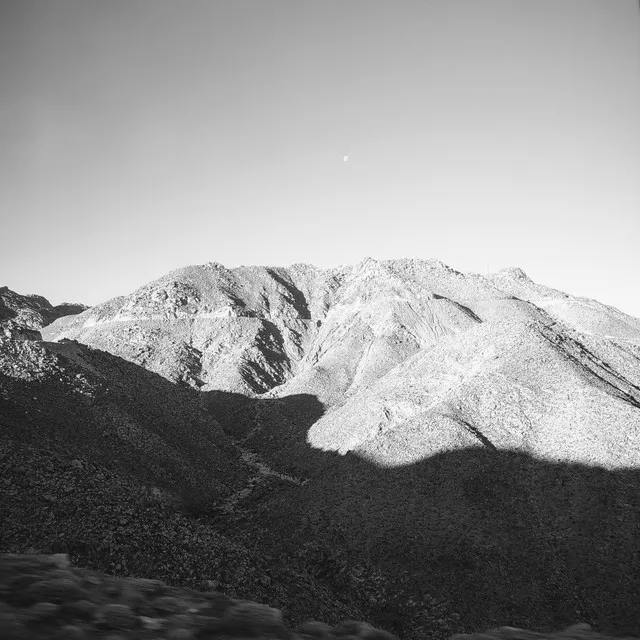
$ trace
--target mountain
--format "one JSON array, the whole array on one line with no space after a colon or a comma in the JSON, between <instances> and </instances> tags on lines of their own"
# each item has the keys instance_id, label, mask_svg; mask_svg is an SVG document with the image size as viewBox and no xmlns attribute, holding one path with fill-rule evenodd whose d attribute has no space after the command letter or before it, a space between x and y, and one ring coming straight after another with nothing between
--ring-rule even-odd
<instances>
[{"instance_id":1,"label":"mountain","mask_svg":"<svg viewBox=\"0 0 640 640\"><path fill-rule=\"evenodd\" d=\"M121 576L142 576L192 588L213 589L231 596L269 602L281 608L289 623L317 617L332 622L364 615L353 598L347 604L334 596L323 580L316 579L302 562L285 566L259 552L236 529L236 502L250 489L276 492L295 480L267 473L258 458L245 459L245 451L230 440L203 404L200 394L188 387L176 385L157 375L118 357L66 339L58 343L0 337L0 553L68 553L79 565Z\"/></svg>"},{"instance_id":2,"label":"mountain","mask_svg":"<svg viewBox=\"0 0 640 640\"><path fill-rule=\"evenodd\" d=\"M72 338L111 352L159 373L171 380L185 382L197 388L220 389L249 393L262 392L284 381L291 375L304 352L311 326L323 313L324 303L321 298L330 287L323 273L313 268L302 267L289 270L249 267L231 270L214 263L198 267L190 267L176 271L141 288L129 296L117 298L88 310L77 318L62 319L46 331L46 339Z\"/></svg>"},{"instance_id":3,"label":"mountain","mask_svg":"<svg viewBox=\"0 0 640 640\"><path fill-rule=\"evenodd\" d=\"M201 493L210 497L225 497L245 481L239 454L189 390L176 387L162 378L111 355L74 342L47 343L39 341L2 340L0 352L0 373L2 377L2 415L4 436L27 445L45 447L48 451L63 454L71 451L76 459L85 459L136 478L159 491L180 495Z\"/></svg>"},{"instance_id":4,"label":"mountain","mask_svg":"<svg viewBox=\"0 0 640 640\"><path fill-rule=\"evenodd\" d=\"M640 459L640 372L632 360L640 355L640 330L636 342L624 342L575 332L532 304L513 300L497 305L492 314L460 335L449 335L412 356L316 422L308 433L311 446L343 452L354 451L378 463L393 466L409 464L441 452L474 446L526 452L542 459L600 464L609 468L633 467Z\"/></svg>"},{"instance_id":5,"label":"mountain","mask_svg":"<svg viewBox=\"0 0 640 640\"><path fill-rule=\"evenodd\" d=\"M87 305L68 303L64 303L54 306L44 297L36 295L21 295L6 287L0 287L0 334L9 337L23 337L27 339L40 339L39 330L59 318L69 315L77 314L88 309Z\"/></svg>"},{"instance_id":6,"label":"mountain","mask_svg":"<svg viewBox=\"0 0 640 640\"><path fill-rule=\"evenodd\" d=\"M181 269L134 292L74 316L59 319L43 330L48 340L75 339L207 392L219 390L269 398L305 395L316 397L326 412L310 429L307 440L313 447L341 452L354 451L382 465L407 464L442 451L475 445L528 452L542 458L601 464L612 468L633 465L640 456L638 411L640 400L640 320L592 300L576 298L531 281L520 269L508 269L489 276L463 274L437 261L367 259L352 267L323 270L303 265L284 268L250 267L227 269L217 264ZM592 446L595 432L600 446Z\"/></svg>"},{"instance_id":7,"label":"mountain","mask_svg":"<svg viewBox=\"0 0 640 640\"><path fill-rule=\"evenodd\" d=\"M59 319L44 330L47 340L75 339L125 358L175 381L183 381L203 390L220 390L259 395L278 387L280 395L301 390L315 392L324 403L334 404L381 377L407 357L438 342L442 337L458 334L495 316L496 310L508 316L510 307L520 309L522 300L572 331L617 340L636 341L640 328L640 320L594 301L579 298L533 283L520 269L511 269L487 276L460 273L436 260L400 260L378 261L367 259L355 266L321 270L309 265L294 265L288 268L246 267L228 269L216 263L180 269L144 286L128 296L119 297L74 316Z\"/></svg>"},{"instance_id":8,"label":"mountain","mask_svg":"<svg viewBox=\"0 0 640 640\"><path fill-rule=\"evenodd\" d=\"M216 263L183 268L128 294L43 327L44 343L26 343L23 348L80 350L83 359L114 359L149 382L137 386L126 412L139 400L142 429L156 429L145 417L159 402L172 402L178 391L195 400L218 447L197 458L201 470L205 457L220 461L227 450L225 488L215 483L221 473L212 469L211 480L197 474L187 492L203 486L194 512L197 523L208 522L221 535L230 532L256 557L271 558L269 566L296 566L310 581L306 593L327 593L374 624L411 638L504 625L551 629L585 620L604 630L629 633L640 628L638 612L640 539L640 320L596 301L578 298L533 281L516 267L486 276L460 272L436 260L366 260L356 265L324 270L311 266L226 268ZM4 374L14 379L22 361L34 370L42 357L17 353ZM163 447L193 456L170 439L171 421L163 428ZM20 410L28 413L37 393L21 395ZM182 472L174 472L173 494L183 496L177 486ZM21 413L14 410L15 425L25 424ZM55 406L36 433L55 417ZM163 399L146 390L161 386ZM119 376L112 366L106 378Z\"/></svg>"}]
</instances>

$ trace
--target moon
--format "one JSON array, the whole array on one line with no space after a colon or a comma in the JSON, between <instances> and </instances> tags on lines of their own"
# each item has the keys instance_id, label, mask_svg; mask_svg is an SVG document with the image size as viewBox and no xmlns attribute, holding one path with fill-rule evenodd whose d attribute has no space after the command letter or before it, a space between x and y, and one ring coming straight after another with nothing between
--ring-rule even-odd
<instances>
[{"instance_id":1,"label":"moon","mask_svg":"<svg viewBox=\"0 0 640 640\"><path fill-rule=\"evenodd\" d=\"M346 162L348 161L349 157L348 155L344 155L343 157L343 161Z\"/></svg>"}]
</instances>

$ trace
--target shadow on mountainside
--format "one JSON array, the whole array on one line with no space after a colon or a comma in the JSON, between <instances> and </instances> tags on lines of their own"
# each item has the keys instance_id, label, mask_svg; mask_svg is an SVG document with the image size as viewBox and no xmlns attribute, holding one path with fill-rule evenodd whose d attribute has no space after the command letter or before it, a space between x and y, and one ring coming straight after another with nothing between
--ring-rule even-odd
<instances>
[{"instance_id":1,"label":"shadow on mountainside","mask_svg":"<svg viewBox=\"0 0 640 640\"><path fill-rule=\"evenodd\" d=\"M160 579L172 585L215 590L231 596L263 602L283 610L284 618L295 624L313 618L335 623L344 619L365 617L357 604L345 604L300 564L291 568L252 552L235 529L233 502L252 482L258 462L244 459L242 448L232 442L202 405L202 396L192 388L170 382L161 376L115 356L77 343L0 340L0 553L68 553L75 564L116 575ZM269 476L269 489L276 490L289 479Z\"/></svg>"},{"instance_id":2,"label":"shadow on mountainside","mask_svg":"<svg viewBox=\"0 0 640 640\"><path fill-rule=\"evenodd\" d=\"M210 578L238 597L256 599L308 617L351 614L368 616L369 621L407 637L426 637L413 632L424 615L430 618L426 630L458 613L461 622L429 637L504 625L551 630L582 620L612 633L638 633L640 626L640 470L612 471L581 465L540 461L526 454L482 447L446 452L405 467L383 468L354 454L340 455L310 448L306 432L325 412L317 397L303 394L271 400L220 392L198 392L174 384L134 364L78 344L12 343L0 377L0 499L0 520L7 524L0 533L0 546L7 550L71 551L76 562L121 575L157 577L177 585L201 586ZM203 509L186 517L170 505L140 493L141 485L162 485L188 499L192 490ZM373 568L382 570L385 580L375 584Z\"/></svg>"},{"instance_id":3,"label":"shadow on mountainside","mask_svg":"<svg viewBox=\"0 0 640 640\"><path fill-rule=\"evenodd\" d=\"M220 498L244 484L245 479L244 466L232 445L202 407L199 396L192 389L174 384L161 376L113 355L72 342L52 343L28 341L5 341L0 352L0 431L2 435L26 444L46 447L49 451L94 463L124 474L143 485L179 495L200 495L202 500Z\"/></svg>"},{"instance_id":4,"label":"shadow on mountainside","mask_svg":"<svg viewBox=\"0 0 640 640\"><path fill-rule=\"evenodd\" d=\"M612 633L639 633L640 616L640 470L612 471L578 464L545 462L524 453L481 447L445 452L406 467L384 468L351 453L344 456L312 449L306 442L308 428L324 413L316 397L302 395L277 399L249 399L217 392L206 397L226 432L263 457L273 467L307 479L306 484L282 486L278 492L248 494L242 504L251 515L246 526L259 548L295 557L314 539L331 549L343 549L350 563L374 564L396 577L396 587L407 599L433 595L445 602L445 607L459 614L467 630L506 625L549 630L584 620ZM375 622L392 626L402 635L401 621L380 617Z\"/></svg>"}]
</instances>

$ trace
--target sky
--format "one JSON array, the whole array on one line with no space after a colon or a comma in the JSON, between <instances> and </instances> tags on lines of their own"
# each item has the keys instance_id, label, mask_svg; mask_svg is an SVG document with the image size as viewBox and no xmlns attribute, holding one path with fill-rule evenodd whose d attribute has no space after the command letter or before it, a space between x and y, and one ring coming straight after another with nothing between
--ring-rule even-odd
<instances>
[{"instance_id":1,"label":"sky","mask_svg":"<svg viewBox=\"0 0 640 640\"><path fill-rule=\"evenodd\" d=\"M0 283L22 293L39 293L56 303L74 301L92 304L129 292L177 267L202 263L286 265L302 261L324 266L354 263L364 258L438 258L459 270L481 273L518 265L536 281L640 315L640 9L637 0L9 0L0 0Z\"/></svg>"}]
</instances>

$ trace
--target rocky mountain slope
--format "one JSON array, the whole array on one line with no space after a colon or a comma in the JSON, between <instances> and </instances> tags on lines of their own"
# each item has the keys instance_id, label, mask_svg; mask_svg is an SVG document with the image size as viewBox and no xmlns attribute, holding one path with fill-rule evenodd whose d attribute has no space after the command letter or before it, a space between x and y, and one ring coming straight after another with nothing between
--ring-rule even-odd
<instances>
[{"instance_id":1,"label":"rocky mountain slope","mask_svg":"<svg viewBox=\"0 0 640 640\"><path fill-rule=\"evenodd\" d=\"M257 267L243 267L232 271L213 263L204 266L181 269L143 287L129 296L114 299L91 309L77 318L62 319L44 333L46 339L72 338L122 357L161 374L171 380L185 382L197 388L230 390L246 393L262 392L282 383L292 375L304 353L311 329L323 315L332 276L306 266L286 270Z\"/></svg>"},{"instance_id":2,"label":"rocky mountain slope","mask_svg":"<svg viewBox=\"0 0 640 640\"><path fill-rule=\"evenodd\" d=\"M244 516L233 508L249 486L275 492L292 480L274 474L257 474L261 461L244 459L245 451L232 442L204 406L198 393L105 352L70 341L56 343L0 337L0 553L65 552L81 565L120 576L137 575L201 589L213 588L228 595L268 602L282 609L288 621L299 622L310 617L335 622L345 618L366 617L353 597L345 602L335 597L325 581L316 579L304 561L285 565L253 548L234 524Z\"/></svg>"},{"instance_id":3,"label":"rocky mountain slope","mask_svg":"<svg viewBox=\"0 0 640 640\"><path fill-rule=\"evenodd\" d=\"M463 274L435 260L367 260L354 266L322 270L311 266L226 268L217 264L183 268L122 297L50 324L42 330L47 342L17 348L5 373L13 399L17 362L37 370L38 350L70 359L72 350L102 373L109 356L131 368L131 379L142 379L134 398L146 397L147 385L161 387L167 403L179 392L196 398L220 450L204 453L197 464L229 450L225 471L195 477L188 490L203 487L193 514L221 535L232 531L252 558L273 558L310 579L306 593L321 593L407 639L508 624L546 630L585 620L604 630L629 633L640 628L638 613L640 542L640 320L592 300L576 298L532 281L518 268L489 275ZM29 387L12 406L14 424L20 426L38 394ZM138 417L142 424L160 398L152 394ZM162 432L164 446L175 447L169 437L173 416ZM34 432L44 431L57 412L56 407ZM99 421L103 410L81 414ZM109 365L108 379L119 376L117 367ZM182 473L175 466L173 492ZM71 400L63 421L71 421Z\"/></svg>"},{"instance_id":4,"label":"rocky mountain slope","mask_svg":"<svg viewBox=\"0 0 640 640\"><path fill-rule=\"evenodd\" d=\"M640 356L640 331L635 342L618 342L610 339L586 337L555 321L550 315L528 303L502 302L489 318L460 335L443 337L436 345L420 351L316 422L309 432L309 443L316 448L355 452L387 467L410 464L438 453L476 446L526 452L540 459L598 464L611 468L633 468L640 459L640 379L638 367L629 366L625 377L621 360L629 363Z\"/></svg>"},{"instance_id":5,"label":"rocky mountain slope","mask_svg":"<svg viewBox=\"0 0 640 640\"><path fill-rule=\"evenodd\" d=\"M181 269L128 295L74 316L58 320L43 331L47 339L71 338L111 352L173 380L185 382L205 392L219 390L272 398L306 394L317 398L326 414L309 429L308 444L324 450L355 451L383 465L407 464L442 451L475 445L523 451L549 459L591 462L613 467L633 465L640 455L638 411L640 400L640 321L595 301L575 298L531 281L519 268L491 275L463 274L439 262L410 260L378 261L368 259L352 267L324 270L302 265L285 268L243 267L230 270L216 264ZM594 447L589 434L597 432L599 447Z\"/></svg>"},{"instance_id":6,"label":"rocky mountain slope","mask_svg":"<svg viewBox=\"0 0 640 640\"><path fill-rule=\"evenodd\" d=\"M82 467L82 459L130 475L160 492L169 492L175 496L200 493L204 495L225 497L244 482L244 468L237 452L220 428L200 406L198 399L186 389L175 387L159 376L140 369L121 359L78 343L2 340L0 352L0 368L3 435L11 440L62 454L72 452Z\"/></svg>"},{"instance_id":7,"label":"rocky mountain slope","mask_svg":"<svg viewBox=\"0 0 640 640\"><path fill-rule=\"evenodd\" d=\"M245 393L263 393L296 377L298 385L323 391L323 401L337 400L345 393L371 381L420 348L436 341L442 335L461 330L479 320L461 303L436 292L433 285L456 273L436 261L416 263L405 262L381 263L369 260L354 267L322 270L304 264L288 268L242 267L230 270L216 264L180 269L124 297L99 305L75 318L62 319L46 330L45 337L54 341L64 337L78 340L124 357L174 380L183 380L205 390L216 389ZM489 295L504 297L494 286L484 283Z\"/></svg>"},{"instance_id":8,"label":"rocky mountain slope","mask_svg":"<svg viewBox=\"0 0 640 640\"><path fill-rule=\"evenodd\" d=\"M101 304L77 316L59 319L44 330L47 340L75 339L125 358L173 380L181 380L204 390L221 390L252 394L279 388L278 393L314 392L324 404L333 404L378 379L409 356L438 342L443 336L456 335L495 316L496 309L506 317L512 305L517 315L521 300L537 307L571 330L618 340L638 340L640 321L594 301L576 298L533 282L520 270L512 269L488 276L462 274L436 260L400 260L378 261L368 259L354 266L322 270L305 264L287 268L243 267L228 269L216 263L182 268L127 295Z\"/></svg>"},{"instance_id":9,"label":"rocky mountain slope","mask_svg":"<svg viewBox=\"0 0 640 640\"><path fill-rule=\"evenodd\" d=\"M39 330L60 317L81 313L89 308L83 304L64 303L54 306L44 297L36 295L21 295L5 287L0 287L0 335L18 338L22 336L29 339L40 338Z\"/></svg>"}]
</instances>

